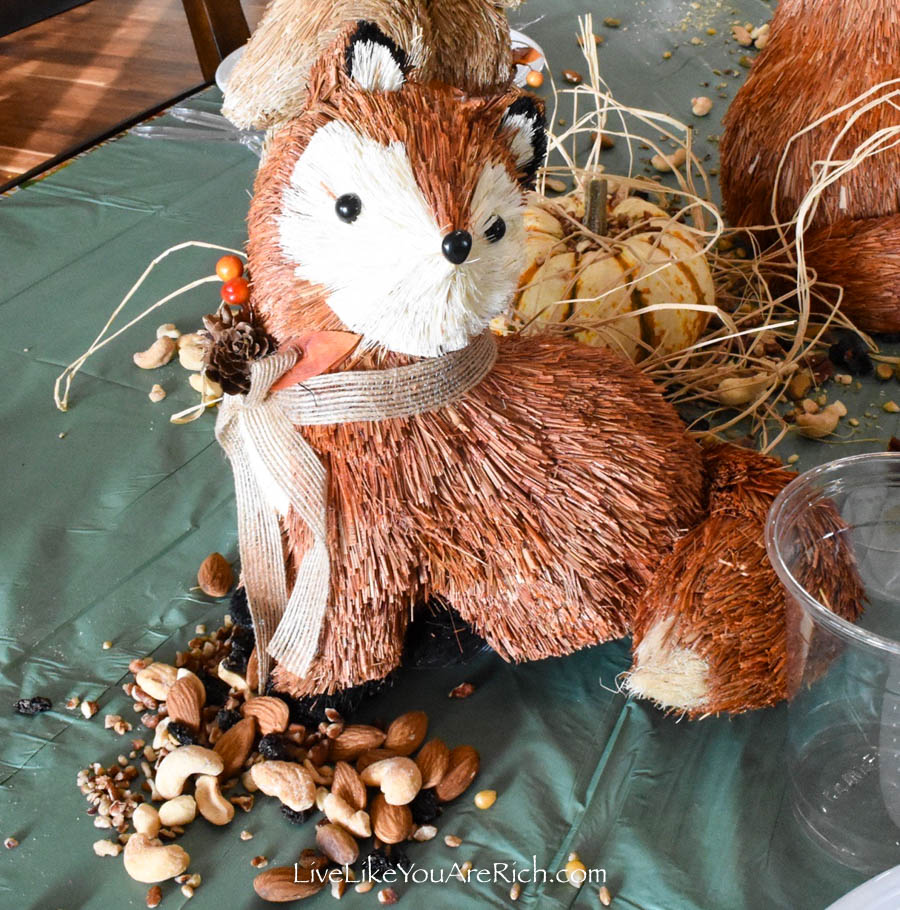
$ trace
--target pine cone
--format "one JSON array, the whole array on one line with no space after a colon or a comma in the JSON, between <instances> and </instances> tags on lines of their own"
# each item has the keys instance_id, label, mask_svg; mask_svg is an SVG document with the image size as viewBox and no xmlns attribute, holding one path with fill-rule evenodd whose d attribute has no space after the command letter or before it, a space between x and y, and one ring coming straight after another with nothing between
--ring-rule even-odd
<instances>
[{"instance_id":1,"label":"pine cone","mask_svg":"<svg viewBox=\"0 0 900 910\"><path fill-rule=\"evenodd\" d=\"M209 337L205 358L207 376L220 384L226 394L246 394L250 388L250 367L252 362L274 351L276 342L242 310L236 317L228 305L223 303L215 314L204 316L203 321Z\"/></svg>"}]
</instances>

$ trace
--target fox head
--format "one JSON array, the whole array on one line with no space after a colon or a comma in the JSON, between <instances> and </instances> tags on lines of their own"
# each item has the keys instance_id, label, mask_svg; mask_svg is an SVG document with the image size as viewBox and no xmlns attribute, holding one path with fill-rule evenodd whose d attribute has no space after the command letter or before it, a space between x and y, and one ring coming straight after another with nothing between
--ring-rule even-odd
<instances>
[{"instance_id":1,"label":"fox head","mask_svg":"<svg viewBox=\"0 0 900 910\"><path fill-rule=\"evenodd\" d=\"M417 357L429 357L462 348L507 306L517 286L524 255L523 200L547 151L543 113L539 101L518 91L487 97L472 97L444 84L420 84L409 78L416 61L371 23L360 23L339 40L340 53L328 55L311 71L306 112L276 134L257 179L249 221L249 256L254 285L254 306L279 342L305 330L341 327L363 336L365 346Z\"/></svg>"}]
</instances>

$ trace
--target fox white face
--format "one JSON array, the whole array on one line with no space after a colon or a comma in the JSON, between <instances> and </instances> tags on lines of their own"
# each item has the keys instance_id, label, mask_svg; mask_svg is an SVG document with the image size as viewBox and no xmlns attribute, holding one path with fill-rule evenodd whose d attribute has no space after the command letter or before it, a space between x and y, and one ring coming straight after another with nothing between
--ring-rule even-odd
<instances>
[{"instance_id":1,"label":"fox white face","mask_svg":"<svg viewBox=\"0 0 900 910\"><path fill-rule=\"evenodd\" d=\"M517 286L524 259L524 190L520 179L543 154L543 127L538 109L531 103L515 103L496 119L489 141L468 149L464 167L442 168L440 160L423 164L420 144L374 138L352 123L334 119L317 129L294 165L278 217L278 235L283 253L295 266L296 277L326 288L329 306L349 329L364 336L367 344L404 354L431 357L463 347L507 307ZM404 84L403 56L384 35L362 27L346 53L352 79L368 92L400 92ZM448 174L447 186L433 186ZM448 204L435 205L435 198L449 199ZM448 147L467 148L464 141Z\"/></svg>"}]
</instances>

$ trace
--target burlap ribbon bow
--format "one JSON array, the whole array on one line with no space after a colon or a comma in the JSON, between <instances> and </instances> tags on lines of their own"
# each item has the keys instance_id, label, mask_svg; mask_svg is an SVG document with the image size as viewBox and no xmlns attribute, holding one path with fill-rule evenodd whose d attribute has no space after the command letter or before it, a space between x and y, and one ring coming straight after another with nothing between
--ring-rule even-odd
<instances>
[{"instance_id":1,"label":"burlap ribbon bow","mask_svg":"<svg viewBox=\"0 0 900 910\"><path fill-rule=\"evenodd\" d=\"M224 396L216 423L216 437L229 458L234 473L242 576L256 635L260 692L264 685L272 657L292 673L305 676L317 652L330 592L330 563L327 542L327 477L325 467L297 427L410 417L443 407L465 395L489 373L496 359L496 341L486 332L462 350L402 367L375 371L349 371L317 376L284 390L270 391L273 384L296 363L299 354L292 350L281 351L252 363L249 394ZM285 575L281 518L292 509L308 527L312 540L297 570L296 580L290 593Z\"/></svg>"}]
</instances>

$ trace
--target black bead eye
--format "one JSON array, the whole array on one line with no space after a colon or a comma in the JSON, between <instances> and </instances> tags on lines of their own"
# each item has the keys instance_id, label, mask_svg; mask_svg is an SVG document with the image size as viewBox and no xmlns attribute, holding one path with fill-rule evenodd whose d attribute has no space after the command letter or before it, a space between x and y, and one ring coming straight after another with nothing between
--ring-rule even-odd
<instances>
[{"instance_id":1,"label":"black bead eye","mask_svg":"<svg viewBox=\"0 0 900 910\"><path fill-rule=\"evenodd\" d=\"M503 218L497 215L485 231L485 237L490 243L495 243L502 239L506 232L506 224Z\"/></svg>"},{"instance_id":2,"label":"black bead eye","mask_svg":"<svg viewBox=\"0 0 900 910\"><path fill-rule=\"evenodd\" d=\"M338 218L346 223L353 223L361 213L362 207L361 199L355 193L340 195L335 202L335 210Z\"/></svg>"}]
</instances>

